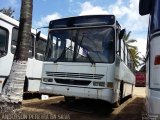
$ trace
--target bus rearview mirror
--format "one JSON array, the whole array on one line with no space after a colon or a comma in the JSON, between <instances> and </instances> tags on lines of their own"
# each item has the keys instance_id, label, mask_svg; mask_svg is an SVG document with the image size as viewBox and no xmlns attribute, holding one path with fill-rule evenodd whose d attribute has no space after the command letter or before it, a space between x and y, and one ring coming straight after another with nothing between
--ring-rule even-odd
<instances>
[{"instance_id":1,"label":"bus rearview mirror","mask_svg":"<svg viewBox=\"0 0 160 120\"><path fill-rule=\"evenodd\" d=\"M120 31L119 37L120 41L122 39L126 31L127 30L123 29Z\"/></svg>"},{"instance_id":2,"label":"bus rearview mirror","mask_svg":"<svg viewBox=\"0 0 160 120\"><path fill-rule=\"evenodd\" d=\"M36 35L36 40L37 42L40 38L41 31L39 31Z\"/></svg>"},{"instance_id":3,"label":"bus rearview mirror","mask_svg":"<svg viewBox=\"0 0 160 120\"><path fill-rule=\"evenodd\" d=\"M151 11L152 5L152 1L154 0L140 0L139 3L139 14L142 15L146 15L150 13Z\"/></svg>"}]
</instances>

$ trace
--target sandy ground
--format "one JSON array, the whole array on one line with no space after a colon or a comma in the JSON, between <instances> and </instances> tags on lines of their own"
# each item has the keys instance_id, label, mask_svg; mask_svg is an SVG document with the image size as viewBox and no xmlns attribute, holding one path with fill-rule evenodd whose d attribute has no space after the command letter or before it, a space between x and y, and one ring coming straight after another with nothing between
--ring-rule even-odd
<instances>
[{"instance_id":1,"label":"sandy ground","mask_svg":"<svg viewBox=\"0 0 160 120\"><path fill-rule=\"evenodd\" d=\"M137 97L146 97L146 88L144 87L135 87L134 92L134 96Z\"/></svg>"},{"instance_id":2,"label":"sandy ground","mask_svg":"<svg viewBox=\"0 0 160 120\"><path fill-rule=\"evenodd\" d=\"M143 87L136 87L134 91L134 97L129 99L116 109L111 107L108 103L96 100L91 100L81 99L77 100L71 104L65 104L63 96L59 96L53 97L47 100L43 100L43 101L38 99L24 100L23 102L23 106L12 116L9 114L5 116L0 116L0 117L4 119L8 116L12 119L17 120L19 119L24 120L22 119L29 120L79 120L140 120L142 119L142 115L144 112L144 108L145 98L144 100L145 94L145 88ZM120 109L123 105L125 107L121 109ZM119 110L119 113L114 111Z\"/></svg>"}]
</instances>

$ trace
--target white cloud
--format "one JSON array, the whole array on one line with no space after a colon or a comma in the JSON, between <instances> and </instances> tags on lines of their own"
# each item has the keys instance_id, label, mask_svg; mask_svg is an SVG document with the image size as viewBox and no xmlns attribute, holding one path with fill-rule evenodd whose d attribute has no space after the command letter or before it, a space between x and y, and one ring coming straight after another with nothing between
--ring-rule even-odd
<instances>
[{"instance_id":1,"label":"white cloud","mask_svg":"<svg viewBox=\"0 0 160 120\"><path fill-rule=\"evenodd\" d=\"M40 27L44 26L48 26L50 21L53 20L61 18L61 15L59 13L55 12L55 13L42 17L40 21L36 22L36 26Z\"/></svg>"},{"instance_id":2,"label":"white cloud","mask_svg":"<svg viewBox=\"0 0 160 120\"><path fill-rule=\"evenodd\" d=\"M148 33L144 34L147 30L148 24L148 16L140 16L138 11L139 1L140 0L129 0L127 5L126 2L128 1L121 0L117 0L117 1L110 5L104 9L104 7L98 6L91 4L91 2L85 2L81 4L81 10L80 15L98 14L114 14L120 23L122 27L127 29L127 31L132 31L131 37L129 37L135 39L138 41L134 44L137 46L141 56L146 54L146 45L147 41L146 38L147 34ZM135 36L136 34L137 33L141 34L139 37Z\"/></svg>"},{"instance_id":3,"label":"white cloud","mask_svg":"<svg viewBox=\"0 0 160 120\"><path fill-rule=\"evenodd\" d=\"M110 5L108 10L110 14L114 14L117 18L121 18L128 13L129 9L125 6L122 6L121 3L117 2L116 4Z\"/></svg>"},{"instance_id":4,"label":"white cloud","mask_svg":"<svg viewBox=\"0 0 160 120\"><path fill-rule=\"evenodd\" d=\"M138 42L136 42L133 44L131 45L134 45L138 47L138 51L140 52L140 55L139 53L140 57L145 56L146 52L146 48L147 40L146 38L139 37L137 41ZM136 39L138 38L133 38Z\"/></svg>"},{"instance_id":5,"label":"white cloud","mask_svg":"<svg viewBox=\"0 0 160 120\"><path fill-rule=\"evenodd\" d=\"M138 51L141 52L137 55L140 55L138 56L142 58L146 56L146 47L147 41L147 37L145 38L139 37L137 38L139 39L135 38L133 39L137 39L137 40L138 41L131 45L134 45L138 47ZM136 69L138 70L143 66L140 66ZM144 62L140 61L138 62L142 63Z\"/></svg>"},{"instance_id":6,"label":"white cloud","mask_svg":"<svg viewBox=\"0 0 160 120\"><path fill-rule=\"evenodd\" d=\"M128 28L132 28L131 31L142 31L146 29L147 29L148 21L148 16L143 16L143 17L139 15L138 8L139 4L139 0L131 0L129 1L129 5L127 7L126 5L122 0L118 0L117 2L109 6L109 7L108 11L113 14L116 15L117 18L121 19L123 26L124 27Z\"/></svg>"},{"instance_id":7,"label":"white cloud","mask_svg":"<svg viewBox=\"0 0 160 120\"><path fill-rule=\"evenodd\" d=\"M81 8L82 10L80 14L81 15L87 15L100 14L108 14L108 11L104 10L103 8L98 6L94 6L89 2L83 2L85 3L81 4Z\"/></svg>"}]
</instances>

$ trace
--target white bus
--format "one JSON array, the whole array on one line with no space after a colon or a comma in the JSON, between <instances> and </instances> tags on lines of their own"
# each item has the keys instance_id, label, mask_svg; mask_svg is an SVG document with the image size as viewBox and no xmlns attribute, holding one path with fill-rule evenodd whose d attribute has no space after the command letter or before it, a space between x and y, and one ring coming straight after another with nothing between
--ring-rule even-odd
<instances>
[{"instance_id":1,"label":"white bus","mask_svg":"<svg viewBox=\"0 0 160 120\"><path fill-rule=\"evenodd\" d=\"M0 94L10 72L12 64L15 51L17 43L18 34L18 30L19 22L14 19L7 16L1 13L0 14ZM29 57L28 61L26 77L24 88L24 92L38 92L39 90L41 78L42 68L43 53L44 53L46 46L46 41L47 37L45 35L41 35L40 39L36 41L35 39L36 33L36 32L33 28L31 31L32 33L30 41Z\"/></svg>"},{"instance_id":2,"label":"white bus","mask_svg":"<svg viewBox=\"0 0 160 120\"><path fill-rule=\"evenodd\" d=\"M158 0L140 0L139 9L140 14L143 15L149 14L149 21L148 34L147 47L146 66L146 98L147 112L152 115L155 114L159 114L160 116L160 1Z\"/></svg>"},{"instance_id":3,"label":"white bus","mask_svg":"<svg viewBox=\"0 0 160 120\"><path fill-rule=\"evenodd\" d=\"M53 94L64 95L66 100L77 97L83 98L98 99L110 102L111 103L116 103L126 96L132 95L135 82L135 77L130 69L131 63L130 55L128 50L122 38L125 30L120 31L120 25L116 20L114 15L90 15L88 16L81 16L65 18L51 21L49 27L48 41L45 55L45 59L43 64L42 77L42 81L40 87L40 92L43 93Z\"/></svg>"}]
</instances>

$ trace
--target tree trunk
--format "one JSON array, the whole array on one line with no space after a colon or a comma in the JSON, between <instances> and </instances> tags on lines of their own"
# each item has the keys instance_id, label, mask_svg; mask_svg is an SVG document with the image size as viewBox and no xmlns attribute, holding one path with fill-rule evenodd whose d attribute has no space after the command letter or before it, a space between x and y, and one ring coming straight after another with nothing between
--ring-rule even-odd
<instances>
[{"instance_id":1,"label":"tree trunk","mask_svg":"<svg viewBox=\"0 0 160 120\"><path fill-rule=\"evenodd\" d=\"M29 49L29 45L31 34L32 16L32 12L33 0L22 0L21 9L20 21L18 37L16 52L14 58L12 66L9 77L6 82L2 91L1 99L0 100L3 102L13 103L17 103L22 102L23 96L23 91L25 78L27 65Z\"/></svg>"}]
</instances>

